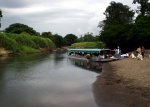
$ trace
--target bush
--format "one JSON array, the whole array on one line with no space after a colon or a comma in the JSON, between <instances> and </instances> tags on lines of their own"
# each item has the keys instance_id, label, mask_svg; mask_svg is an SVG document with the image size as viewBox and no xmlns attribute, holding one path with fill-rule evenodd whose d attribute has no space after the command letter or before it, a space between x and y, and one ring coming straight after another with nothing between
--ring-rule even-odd
<instances>
[{"instance_id":1,"label":"bush","mask_svg":"<svg viewBox=\"0 0 150 107\"><path fill-rule=\"evenodd\" d=\"M22 33L23 34L18 34L4 33L0 33L0 47L4 47L4 48L13 52L14 53L25 53L38 52L42 49L40 48L44 48L44 50L53 50L51 49L55 48L55 44L49 39L48 38L44 38L36 36L32 36L28 34Z\"/></svg>"},{"instance_id":2,"label":"bush","mask_svg":"<svg viewBox=\"0 0 150 107\"><path fill-rule=\"evenodd\" d=\"M102 42L81 42L79 43L75 43L71 45L71 48L105 48L106 45Z\"/></svg>"},{"instance_id":3,"label":"bush","mask_svg":"<svg viewBox=\"0 0 150 107\"><path fill-rule=\"evenodd\" d=\"M3 33L0 33L0 47L3 47L7 49L8 50L12 51L13 52L17 52L19 50L18 47L19 46L17 42L14 40L8 37Z\"/></svg>"}]
</instances>

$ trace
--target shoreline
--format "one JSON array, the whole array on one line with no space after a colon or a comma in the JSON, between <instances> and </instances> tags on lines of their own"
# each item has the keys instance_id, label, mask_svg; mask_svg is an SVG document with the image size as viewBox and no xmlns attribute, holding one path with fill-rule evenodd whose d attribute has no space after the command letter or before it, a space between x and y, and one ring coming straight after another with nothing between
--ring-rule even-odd
<instances>
[{"instance_id":1,"label":"shoreline","mask_svg":"<svg viewBox=\"0 0 150 107\"><path fill-rule=\"evenodd\" d=\"M127 58L121 60L105 63L103 65L103 69L102 74L99 75L96 80L93 84L93 92L95 100L97 104L97 105L105 107L150 107L150 78L148 74L150 73L150 66L147 65L150 64L150 58L147 57L146 59L145 57L143 61L135 59ZM141 79L142 77L142 81Z\"/></svg>"},{"instance_id":2,"label":"shoreline","mask_svg":"<svg viewBox=\"0 0 150 107\"><path fill-rule=\"evenodd\" d=\"M44 48L39 51L41 52L35 52L21 53L14 53L10 51L5 49L6 48L0 47L0 58L6 57L4 58L9 57L10 57L14 55L21 55L28 54L41 53L53 52L57 52L60 51L60 52L68 49L68 47L56 48L51 50L45 49Z\"/></svg>"}]
</instances>

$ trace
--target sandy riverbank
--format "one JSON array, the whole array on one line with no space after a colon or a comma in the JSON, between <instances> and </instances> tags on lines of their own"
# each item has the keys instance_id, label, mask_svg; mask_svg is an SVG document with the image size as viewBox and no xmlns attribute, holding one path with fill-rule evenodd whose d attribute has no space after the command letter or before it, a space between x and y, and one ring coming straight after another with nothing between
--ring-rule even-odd
<instances>
[{"instance_id":1,"label":"sandy riverbank","mask_svg":"<svg viewBox=\"0 0 150 107\"><path fill-rule=\"evenodd\" d=\"M102 74L98 76L96 81L93 84L93 92L96 103L101 107L101 106L104 107L150 107L150 59L149 57L145 57L142 61L140 60L128 58L120 60L107 63L103 64L103 69Z\"/></svg>"}]
</instances>

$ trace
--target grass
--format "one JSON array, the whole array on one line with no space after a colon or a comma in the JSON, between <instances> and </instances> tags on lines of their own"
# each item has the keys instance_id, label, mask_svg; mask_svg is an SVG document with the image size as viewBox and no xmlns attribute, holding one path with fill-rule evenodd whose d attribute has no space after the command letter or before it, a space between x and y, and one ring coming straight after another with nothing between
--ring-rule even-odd
<instances>
[{"instance_id":1,"label":"grass","mask_svg":"<svg viewBox=\"0 0 150 107\"><path fill-rule=\"evenodd\" d=\"M71 48L105 48L106 45L102 42L78 42L80 43L75 43L71 45Z\"/></svg>"},{"instance_id":2,"label":"grass","mask_svg":"<svg viewBox=\"0 0 150 107\"><path fill-rule=\"evenodd\" d=\"M7 50L11 51L13 53L31 53L40 52L41 49L47 50L51 50L55 48L55 44L51 40L47 38L43 38L38 36L32 36L28 34L18 34L4 33L0 33L0 47L4 47Z\"/></svg>"}]
</instances>

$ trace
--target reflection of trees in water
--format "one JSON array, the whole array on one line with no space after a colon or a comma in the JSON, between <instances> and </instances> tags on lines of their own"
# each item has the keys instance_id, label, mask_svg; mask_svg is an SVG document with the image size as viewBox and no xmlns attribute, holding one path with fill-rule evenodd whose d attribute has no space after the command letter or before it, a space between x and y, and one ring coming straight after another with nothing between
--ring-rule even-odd
<instances>
[{"instance_id":1,"label":"reflection of trees in water","mask_svg":"<svg viewBox=\"0 0 150 107\"><path fill-rule=\"evenodd\" d=\"M61 64L62 59L63 61L65 57L66 59L66 52L64 51L57 51L53 53L53 55L55 66L59 65L60 62Z\"/></svg>"},{"instance_id":2,"label":"reflection of trees in water","mask_svg":"<svg viewBox=\"0 0 150 107\"><path fill-rule=\"evenodd\" d=\"M49 58L49 54L47 53L43 53L39 54L38 52L38 54L22 55L18 56L14 56L6 58L0 58L0 95L1 93L4 89L6 84L8 83L5 83L9 81L5 78L8 78L5 76L9 75L8 72L10 71L12 75L16 74L18 75L22 73L27 72L26 69L30 68L31 67L36 66L42 62L44 58Z\"/></svg>"},{"instance_id":3,"label":"reflection of trees in water","mask_svg":"<svg viewBox=\"0 0 150 107\"><path fill-rule=\"evenodd\" d=\"M2 92L6 84L5 83L5 66L4 66L6 62L6 60L9 60L6 58L3 59L2 57L0 60L0 95L1 97L1 92Z\"/></svg>"},{"instance_id":4,"label":"reflection of trees in water","mask_svg":"<svg viewBox=\"0 0 150 107\"><path fill-rule=\"evenodd\" d=\"M4 85L5 87L4 76L4 72L2 67L1 66L0 75L0 96L1 94L1 90L2 92Z\"/></svg>"},{"instance_id":5,"label":"reflection of trees in water","mask_svg":"<svg viewBox=\"0 0 150 107\"><path fill-rule=\"evenodd\" d=\"M65 58L63 53L57 52L56 52L52 55L54 55L54 61L58 62L57 61L59 62L60 61Z\"/></svg>"},{"instance_id":6,"label":"reflection of trees in water","mask_svg":"<svg viewBox=\"0 0 150 107\"><path fill-rule=\"evenodd\" d=\"M102 71L102 67L101 63L97 62L89 62L85 60L85 61L73 59L70 59L71 63L74 65L82 68L85 69L95 72L100 73Z\"/></svg>"}]
</instances>

